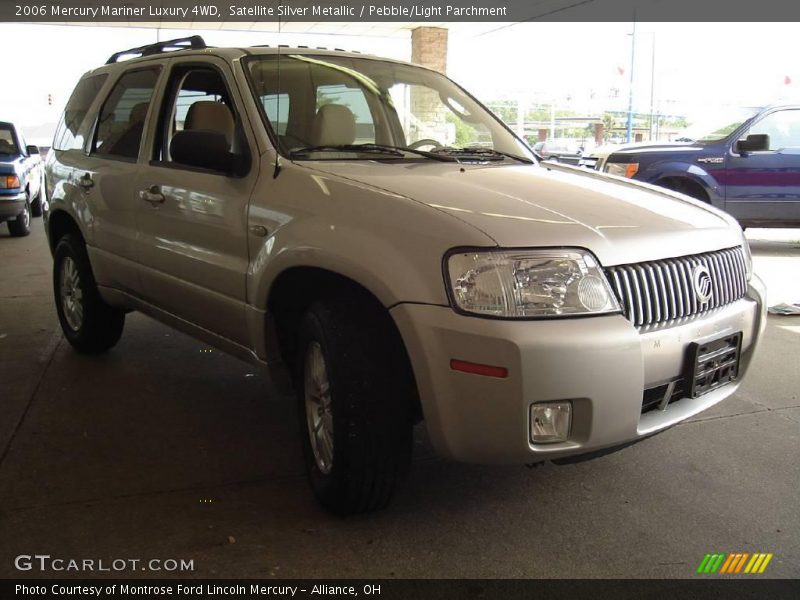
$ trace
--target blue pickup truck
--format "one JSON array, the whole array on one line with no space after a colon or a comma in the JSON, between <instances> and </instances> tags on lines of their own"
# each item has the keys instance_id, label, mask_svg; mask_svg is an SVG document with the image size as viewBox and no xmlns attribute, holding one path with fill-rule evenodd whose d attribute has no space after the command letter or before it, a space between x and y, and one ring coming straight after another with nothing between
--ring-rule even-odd
<instances>
[{"instance_id":1,"label":"blue pickup truck","mask_svg":"<svg viewBox=\"0 0 800 600\"><path fill-rule=\"evenodd\" d=\"M0 122L0 222L7 221L9 231L12 236L26 236L31 232L31 216L41 216L43 209L43 164L37 146L26 145L24 138L13 124L6 122Z\"/></svg>"},{"instance_id":2,"label":"blue pickup truck","mask_svg":"<svg viewBox=\"0 0 800 600\"><path fill-rule=\"evenodd\" d=\"M672 189L709 203L728 212L745 227L800 227L800 105L782 105L743 111L709 132L680 138L677 142L666 144L635 144L618 148L609 153L597 152L581 162L584 166Z\"/></svg>"}]
</instances>

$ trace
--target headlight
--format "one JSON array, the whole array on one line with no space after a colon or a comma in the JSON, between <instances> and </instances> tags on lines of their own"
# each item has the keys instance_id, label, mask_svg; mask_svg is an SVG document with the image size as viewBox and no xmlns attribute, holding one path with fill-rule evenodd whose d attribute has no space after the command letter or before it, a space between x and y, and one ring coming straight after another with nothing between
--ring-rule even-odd
<instances>
[{"instance_id":1,"label":"headlight","mask_svg":"<svg viewBox=\"0 0 800 600\"><path fill-rule=\"evenodd\" d=\"M555 317L586 314L615 312L621 310L602 270L592 255L582 250L543 249L539 250L510 250L462 252L451 254L446 262L453 299L457 307L463 311L488 316L511 318Z\"/></svg>"},{"instance_id":2,"label":"headlight","mask_svg":"<svg viewBox=\"0 0 800 600\"><path fill-rule=\"evenodd\" d=\"M637 163L607 163L605 167L605 172L614 175L631 178L638 172L639 164Z\"/></svg>"}]
</instances>

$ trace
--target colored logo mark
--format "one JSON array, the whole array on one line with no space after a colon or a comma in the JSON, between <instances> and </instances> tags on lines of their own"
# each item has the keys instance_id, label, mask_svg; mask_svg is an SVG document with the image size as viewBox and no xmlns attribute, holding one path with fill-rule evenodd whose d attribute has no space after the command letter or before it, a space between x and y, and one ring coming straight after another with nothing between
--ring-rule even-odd
<instances>
[{"instance_id":1,"label":"colored logo mark","mask_svg":"<svg viewBox=\"0 0 800 600\"><path fill-rule=\"evenodd\" d=\"M767 566L773 557L773 553L753 553L739 552L737 553L707 553L698 567L696 572L700 574L763 574Z\"/></svg>"}]
</instances>

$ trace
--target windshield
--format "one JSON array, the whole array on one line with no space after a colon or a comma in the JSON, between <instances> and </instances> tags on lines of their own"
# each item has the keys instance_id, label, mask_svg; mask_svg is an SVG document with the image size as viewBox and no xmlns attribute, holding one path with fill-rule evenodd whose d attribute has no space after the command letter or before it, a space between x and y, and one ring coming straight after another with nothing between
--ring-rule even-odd
<instances>
[{"instance_id":1,"label":"windshield","mask_svg":"<svg viewBox=\"0 0 800 600\"><path fill-rule=\"evenodd\" d=\"M348 158L415 159L425 158L452 159L466 153L489 161L491 155L520 157L527 161L533 160L530 151L484 108L446 77L423 68L364 58L286 54L257 57L248 61L248 70L254 93L264 111L284 153L300 159L323 160Z\"/></svg>"},{"instance_id":2,"label":"windshield","mask_svg":"<svg viewBox=\"0 0 800 600\"><path fill-rule=\"evenodd\" d=\"M760 109L752 108L730 110L699 119L697 123L683 131L676 141L716 142L725 138L758 113Z\"/></svg>"},{"instance_id":3,"label":"windshield","mask_svg":"<svg viewBox=\"0 0 800 600\"><path fill-rule=\"evenodd\" d=\"M0 125L0 154L6 154L15 155L19 154L18 146L12 128L6 125Z\"/></svg>"}]
</instances>

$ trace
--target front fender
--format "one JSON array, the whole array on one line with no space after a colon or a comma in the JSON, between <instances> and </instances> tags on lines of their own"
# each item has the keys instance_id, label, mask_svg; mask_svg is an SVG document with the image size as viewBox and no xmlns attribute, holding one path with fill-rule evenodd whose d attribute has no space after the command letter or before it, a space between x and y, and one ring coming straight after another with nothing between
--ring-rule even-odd
<instances>
[{"instance_id":1,"label":"front fender","mask_svg":"<svg viewBox=\"0 0 800 600\"><path fill-rule=\"evenodd\" d=\"M718 206L724 202L724 191L719 183L714 177L712 173L697 164L686 161L655 162L638 173L636 178L647 183L656 184L659 180L670 177L680 177L693 181L702 187L708 195L713 205Z\"/></svg>"},{"instance_id":2,"label":"front fender","mask_svg":"<svg viewBox=\"0 0 800 600\"><path fill-rule=\"evenodd\" d=\"M495 242L476 228L446 213L405 197L336 176L287 165L278 178L261 182L250 204L249 227L262 226L272 234L257 241L251 236L247 291L248 305L265 311L273 283L282 272L293 267L314 267L328 270L351 279L366 288L385 306L408 302L444 305L448 303L442 271L442 260L448 249L457 246L495 246ZM276 203L281 198L287 199L284 203Z\"/></svg>"}]
</instances>

